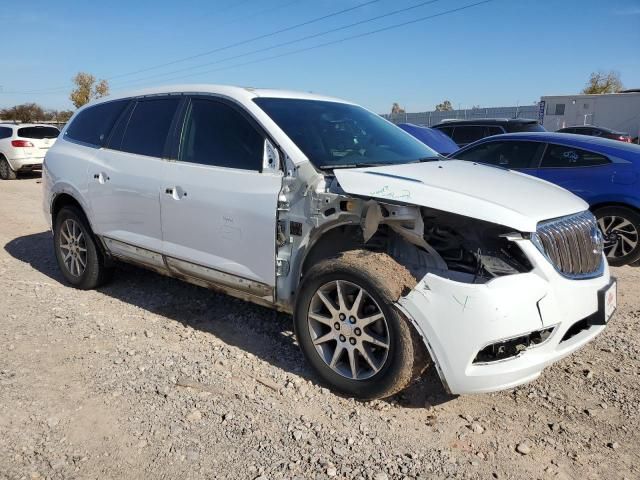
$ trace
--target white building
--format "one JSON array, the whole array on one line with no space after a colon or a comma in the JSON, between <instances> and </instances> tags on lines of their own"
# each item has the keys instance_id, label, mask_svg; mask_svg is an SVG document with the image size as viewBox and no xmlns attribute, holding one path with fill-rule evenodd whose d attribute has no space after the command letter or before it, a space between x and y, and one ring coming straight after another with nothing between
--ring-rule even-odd
<instances>
[{"instance_id":1,"label":"white building","mask_svg":"<svg viewBox=\"0 0 640 480\"><path fill-rule=\"evenodd\" d=\"M637 137L640 133L640 90L630 90L625 93L588 95L541 96L539 119L545 128L550 131L555 131L561 128L578 125L591 125L609 128L618 131L628 133L633 137Z\"/></svg>"}]
</instances>

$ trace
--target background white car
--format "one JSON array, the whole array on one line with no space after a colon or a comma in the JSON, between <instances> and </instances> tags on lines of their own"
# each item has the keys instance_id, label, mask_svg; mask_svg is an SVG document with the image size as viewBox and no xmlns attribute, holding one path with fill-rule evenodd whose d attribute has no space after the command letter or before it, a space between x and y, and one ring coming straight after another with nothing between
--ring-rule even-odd
<instances>
[{"instance_id":1,"label":"background white car","mask_svg":"<svg viewBox=\"0 0 640 480\"><path fill-rule=\"evenodd\" d=\"M41 167L45 154L54 143L60 132L56 127L50 125L32 124L0 124L0 178L4 180L15 179L18 171L29 171Z\"/></svg>"}]
</instances>

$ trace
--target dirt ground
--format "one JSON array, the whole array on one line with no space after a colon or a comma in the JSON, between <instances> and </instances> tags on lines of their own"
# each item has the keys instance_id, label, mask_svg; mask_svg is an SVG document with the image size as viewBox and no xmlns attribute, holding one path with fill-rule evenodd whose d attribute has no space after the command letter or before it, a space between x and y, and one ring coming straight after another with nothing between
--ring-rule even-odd
<instances>
[{"instance_id":1,"label":"dirt ground","mask_svg":"<svg viewBox=\"0 0 640 480\"><path fill-rule=\"evenodd\" d=\"M627 267L613 270L619 281L619 310L605 332L583 350L546 370L538 381L511 391L473 396L451 397L444 392L431 368L424 379L404 393L389 400L362 403L334 395L320 385L294 342L290 317L129 266L119 266L113 282L97 291L78 291L65 286L57 268L41 208L41 185L35 176L0 184L0 479L145 478L189 479L194 478L274 479L285 478L500 478L639 479L640 471L640 268Z\"/></svg>"}]
</instances>

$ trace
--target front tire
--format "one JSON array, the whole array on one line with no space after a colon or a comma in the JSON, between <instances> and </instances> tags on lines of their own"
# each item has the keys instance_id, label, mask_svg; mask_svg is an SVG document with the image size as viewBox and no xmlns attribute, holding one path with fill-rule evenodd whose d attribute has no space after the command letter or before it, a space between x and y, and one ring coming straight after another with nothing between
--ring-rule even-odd
<instances>
[{"instance_id":1,"label":"front tire","mask_svg":"<svg viewBox=\"0 0 640 480\"><path fill-rule=\"evenodd\" d=\"M294 325L298 341L305 356L324 382L343 394L361 399L371 399L388 397L404 389L426 368L428 356L420 338L408 322L393 305L401 295L415 286L416 281L407 270L385 254L358 250L344 253L337 257L321 261L305 273L297 298L294 316Z\"/></svg>"},{"instance_id":2,"label":"front tire","mask_svg":"<svg viewBox=\"0 0 640 480\"><path fill-rule=\"evenodd\" d=\"M59 267L67 282L76 288L84 290L97 288L109 279L111 270L105 266L105 259L97 244L94 236L84 214L78 209L74 207L63 207L55 218L54 233L54 249Z\"/></svg>"},{"instance_id":3,"label":"front tire","mask_svg":"<svg viewBox=\"0 0 640 480\"><path fill-rule=\"evenodd\" d=\"M640 214L636 211L630 208L621 206L610 206L597 209L594 213L604 237L605 242L604 247L604 252L610 265L617 267L631 264L640 260Z\"/></svg>"},{"instance_id":4,"label":"front tire","mask_svg":"<svg viewBox=\"0 0 640 480\"><path fill-rule=\"evenodd\" d=\"M11 167L7 160L4 156L0 155L0 178L3 180L15 180L17 177L17 173Z\"/></svg>"}]
</instances>

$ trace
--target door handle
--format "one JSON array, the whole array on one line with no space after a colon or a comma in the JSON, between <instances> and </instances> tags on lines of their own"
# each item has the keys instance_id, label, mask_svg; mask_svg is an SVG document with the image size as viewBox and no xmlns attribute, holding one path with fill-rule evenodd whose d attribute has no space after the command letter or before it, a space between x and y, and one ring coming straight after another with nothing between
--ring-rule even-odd
<instances>
[{"instance_id":1,"label":"door handle","mask_svg":"<svg viewBox=\"0 0 640 480\"><path fill-rule=\"evenodd\" d=\"M183 190L182 189L181 187L177 186L175 187L169 187L165 189L165 194L170 195L176 200L180 200L182 198L187 196L187 192Z\"/></svg>"},{"instance_id":2,"label":"door handle","mask_svg":"<svg viewBox=\"0 0 640 480\"><path fill-rule=\"evenodd\" d=\"M98 180L99 183L103 184L110 179L106 174L102 173L96 173L98 174L94 174L93 178Z\"/></svg>"}]
</instances>

